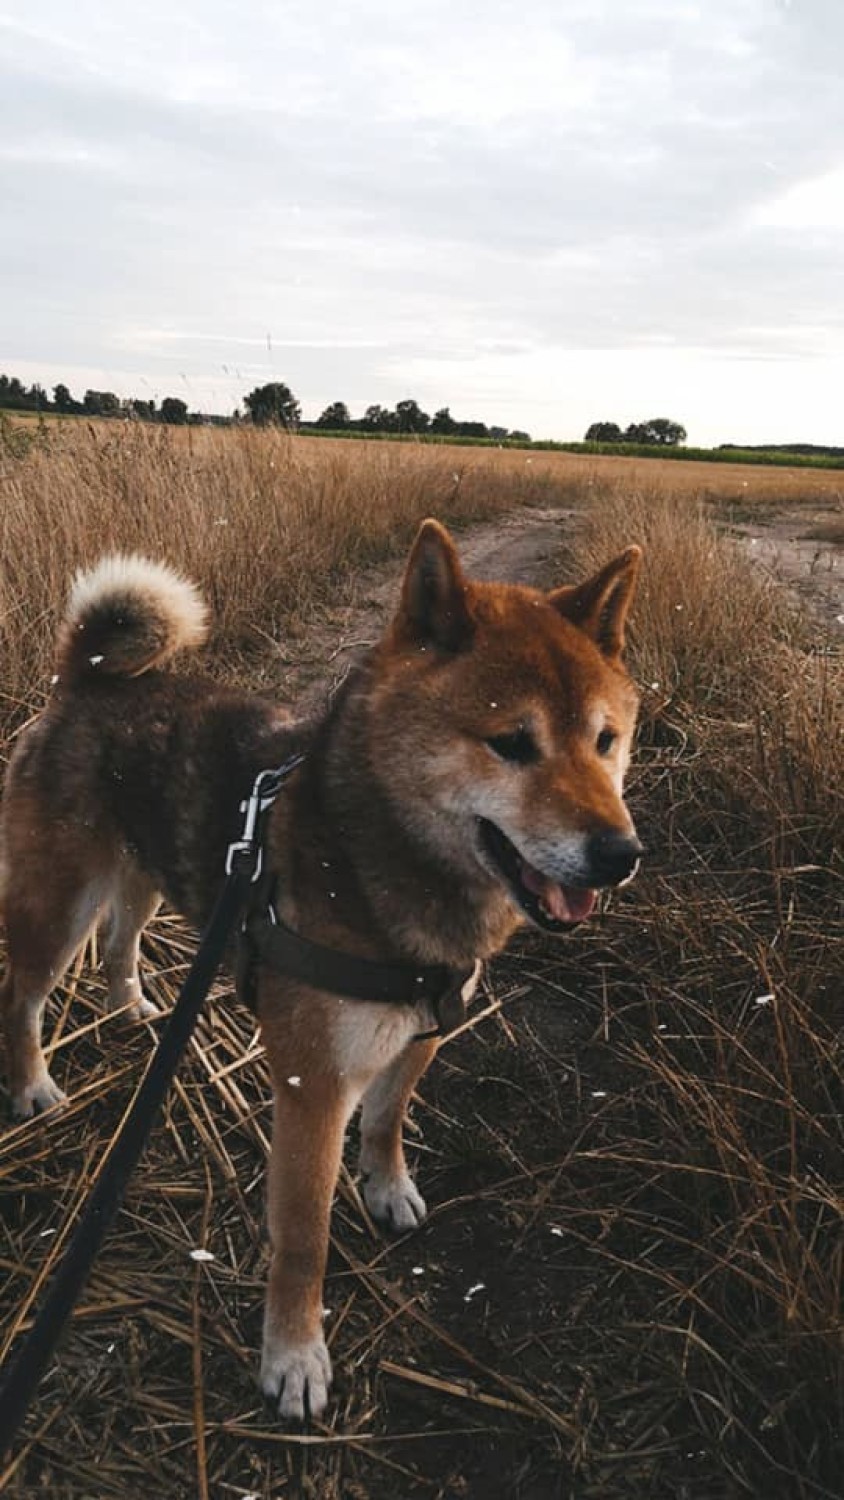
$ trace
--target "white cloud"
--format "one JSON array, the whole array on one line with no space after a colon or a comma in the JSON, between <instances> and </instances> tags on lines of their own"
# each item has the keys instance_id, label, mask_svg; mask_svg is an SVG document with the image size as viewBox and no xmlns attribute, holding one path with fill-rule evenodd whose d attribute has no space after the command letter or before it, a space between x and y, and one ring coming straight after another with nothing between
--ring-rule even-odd
<instances>
[{"instance_id":1,"label":"white cloud","mask_svg":"<svg viewBox=\"0 0 844 1500\"><path fill-rule=\"evenodd\" d=\"M832 230L844 234L844 162L816 177L794 184L781 194L758 204L751 217L756 225L783 228L800 232L817 229Z\"/></svg>"}]
</instances>

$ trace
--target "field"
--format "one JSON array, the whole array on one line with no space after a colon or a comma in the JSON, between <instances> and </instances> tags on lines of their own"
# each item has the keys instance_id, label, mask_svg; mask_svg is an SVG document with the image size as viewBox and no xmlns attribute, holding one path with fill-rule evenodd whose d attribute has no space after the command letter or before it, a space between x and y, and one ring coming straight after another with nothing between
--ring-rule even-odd
<instances>
[{"instance_id":1,"label":"field","mask_svg":"<svg viewBox=\"0 0 844 1500\"><path fill-rule=\"evenodd\" d=\"M319 695L383 619L401 552L423 513L451 521L474 562L545 584L573 576L635 539L648 551L630 654L644 701L631 802L649 854L641 877L596 920L559 945L526 933L489 972L474 1018L424 1079L408 1134L432 1217L419 1235L389 1244L365 1220L349 1154L336 1205L326 1306L339 1387L325 1426L284 1434L254 1390L263 1276L262 1164L269 1124L267 1076L251 1023L222 980L84 1297L0 1482L3 1494L81 1500L310 1496L317 1500L524 1500L838 1496L844 1456L842 1349L842 935L844 692L833 586L841 556L844 485L836 472L666 463L567 454L292 439L270 433L167 430L80 422L1 440L0 719L4 752L48 691L51 636L72 568L111 547L141 548L181 563L210 595L218 624L209 652L210 670L286 694ZM153 1031L101 1020L102 979L91 949L55 993L48 1022L55 1074L73 1098L66 1113L11 1128L0 1138L2 1213L0 1354L24 1328L150 1051ZM154 922L144 952L149 994L169 1003L190 957L192 936L167 912ZM792 589L754 561L754 546L770 537Z\"/></svg>"},{"instance_id":2,"label":"field","mask_svg":"<svg viewBox=\"0 0 844 1500\"><path fill-rule=\"evenodd\" d=\"M695 463L784 467L788 469L819 469L844 470L844 449L797 443L784 446L743 448L739 446L701 448L685 444L660 446L650 443L577 441L531 438L527 436L481 437L456 434L374 431L362 432L354 428L330 429L303 421L298 431L303 435L339 441L405 443L421 445L486 448L492 450L515 450L585 456L591 458L635 458L664 466L665 462ZM71 414L7 408L0 411L0 420L29 428L102 419ZM228 425L225 419L198 418L196 424ZM106 420L112 422L126 419L114 416Z\"/></svg>"}]
</instances>

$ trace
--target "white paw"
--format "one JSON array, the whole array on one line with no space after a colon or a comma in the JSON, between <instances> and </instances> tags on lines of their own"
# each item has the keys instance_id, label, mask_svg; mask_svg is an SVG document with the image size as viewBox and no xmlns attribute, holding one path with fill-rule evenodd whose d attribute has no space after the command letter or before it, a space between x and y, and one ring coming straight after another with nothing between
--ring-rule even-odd
<instances>
[{"instance_id":1,"label":"white paw","mask_svg":"<svg viewBox=\"0 0 844 1500\"><path fill-rule=\"evenodd\" d=\"M68 1100L66 1095L55 1083L46 1071L12 1096L12 1113L15 1120L24 1120L54 1108L66 1106Z\"/></svg>"},{"instance_id":2,"label":"white paw","mask_svg":"<svg viewBox=\"0 0 844 1500\"><path fill-rule=\"evenodd\" d=\"M332 1377L330 1357L324 1340L320 1337L305 1345L284 1347L265 1338L260 1377L261 1389L267 1398L279 1398L279 1414L285 1419L303 1421L307 1413L318 1418L326 1408Z\"/></svg>"},{"instance_id":3,"label":"white paw","mask_svg":"<svg viewBox=\"0 0 844 1500\"><path fill-rule=\"evenodd\" d=\"M160 1008L145 996L139 983L134 980L127 980L125 991L115 993L114 987L110 990L108 1000L108 1010L121 1012L121 1018L129 1022L147 1021L161 1014Z\"/></svg>"},{"instance_id":4,"label":"white paw","mask_svg":"<svg viewBox=\"0 0 844 1500\"><path fill-rule=\"evenodd\" d=\"M363 1186L363 1194L366 1205L373 1218L383 1226L397 1233L412 1231L423 1222L427 1214L426 1204L407 1172L390 1178L373 1171L366 1179Z\"/></svg>"},{"instance_id":5,"label":"white paw","mask_svg":"<svg viewBox=\"0 0 844 1500\"><path fill-rule=\"evenodd\" d=\"M130 1012L131 1019L139 1021L146 1021L159 1016L161 1012L160 1008L154 1003L142 995Z\"/></svg>"}]
</instances>

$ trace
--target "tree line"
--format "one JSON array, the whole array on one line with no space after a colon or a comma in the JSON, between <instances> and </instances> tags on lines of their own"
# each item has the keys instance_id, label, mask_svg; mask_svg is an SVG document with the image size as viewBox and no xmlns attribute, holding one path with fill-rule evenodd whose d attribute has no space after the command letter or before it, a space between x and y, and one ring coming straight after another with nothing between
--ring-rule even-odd
<instances>
[{"instance_id":1,"label":"tree line","mask_svg":"<svg viewBox=\"0 0 844 1500\"><path fill-rule=\"evenodd\" d=\"M375 403L368 406L360 418L353 418L346 403L340 400L330 403L313 422L303 421L300 403L288 385L277 380L255 388L244 397L245 419L257 426L280 426L286 429L379 434L410 434L530 442L530 435L524 431L453 417L447 406L430 415L413 398L402 399L392 409ZM77 400L64 382L54 385L51 396L39 382L28 387L18 378L0 374L0 409L42 413L128 419L176 425L238 422L243 419L239 408L229 417L192 413L182 398L168 395L160 401L135 397L121 398L111 391L86 390L81 400ZM625 430L613 421L594 422L587 430L584 441L605 444L626 443L660 447L675 447L686 442L686 429L679 423L663 417L630 424Z\"/></svg>"},{"instance_id":2,"label":"tree line","mask_svg":"<svg viewBox=\"0 0 844 1500\"><path fill-rule=\"evenodd\" d=\"M530 442L530 436L525 432L476 421L461 420L452 417L449 407L440 408L433 416L423 410L417 401L409 398L399 401L393 409L375 403L366 408L362 417L353 418L345 401L331 402L312 423L303 422L300 404L288 386L280 382L273 382L255 389L244 398L244 404L252 422L258 426L279 425L292 429L303 426L322 431L409 434L429 434Z\"/></svg>"},{"instance_id":3,"label":"tree line","mask_svg":"<svg viewBox=\"0 0 844 1500\"><path fill-rule=\"evenodd\" d=\"M244 397L245 419L259 426L277 425L292 430L305 426L316 430L373 433L423 433L530 442L529 433L474 421L457 420L446 406L430 417L413 398L400 401L392 409L376 404L368 406L360 419L353 418L343 400L330 403L314 422L303 422L300 403L286 383L272 382L256 388ZM51 396L39 382L28 387L16 377L0 374L0 409L37 413L129 419L178 425L213 422L222 424L244 420L238 409L229 417L191 413L186 402L179 397L165 396L158 405L154 399L121 398L111 391L86 390L81 400L75 398L65 383L54 385Z\"/></svg>"},{"instance_id":4,"label":"tree line","mask_svg":"<svg viewBox=\"0 0 844 1500\"><path fill-rule=\"evenodd\" d=\"M20 379L0 373L0 410L113 418L180 425L193 424L231 425L246 421L257 426L278 426L290 430L372 434L413 434L529 444L533 441L526 431L453 418L447 406L429 416L413 398L399 401L393 409L376 404L367 407L361 418L353 418L345 401L331 402L314 421L303 420L300 403L285 382L271 382L253 389L244 399L245 416L238 407L230 416L191 412L183 399L169 395L163 399L121 398L111 391L86 390L81 400L75 399L67 385L59 382L52 388L52 398L39 382L27 387ZM790 454L810 462L844 457L844 447L806 443L752 445L725 443L711 449L686 449L686 427L665 417L622 426L611 421L592 422L584 436L585 444L624 445L671 450L674 457L760 454L783 460ZM581 451L579 442L539 442L542 448Z\"/></svg>"},{"instance_id":5,"label":"tree line","mask_svg":"<svg viewBox=\"0 0 844 1500\"><path fill-rule=\"evenodd\" d=\"M75 399L67 385L60 382L53 387L52 398L44 387L36 382L27 388L19 378L0 374L0 409L67 415L134 418L145 421L169 423L180 425L218 419L205 417L197 413L190 413L186 402L177 397L167 396L158 405L154 399L130 398L124 399L109 391L86 390L81 400Z\"/></svg>"},{"instance_id":6,"label":"tree line","mask_svg":"<svg viewBox=\"0 0 844 1500\"><path fill-rule=\"evenodd\" d=\"M585 433L584 441L610 444L617 443L633 443L648 446L677 446L686 442L687 430L679 423L666 418L656 418L643 422L633 423L623 430L616 422L606 421L593 423Z\"/></svg>"}]
</instances>

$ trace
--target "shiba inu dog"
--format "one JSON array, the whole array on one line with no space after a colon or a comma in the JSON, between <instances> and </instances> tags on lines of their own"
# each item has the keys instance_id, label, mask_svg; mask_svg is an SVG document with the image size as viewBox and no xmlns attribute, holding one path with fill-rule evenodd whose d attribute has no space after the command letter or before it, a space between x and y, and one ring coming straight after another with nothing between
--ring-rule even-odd
<instances>
[{"instance_id":1,"label":"shiba inu dog","mask_svg":"<svg viewBox=\"0 0 844 1500\"><path fill-rule=\"evenodd\" d=\"M555 935L591 915L599 889L620 885L634 874L642 851L621 792L636 718L637 693L621 662L625 622L640 562L640 549L631 546L585 582L546 593L520 586L468 581L447 530L430 519L421 526L407 564L398 609L384 636L353 669L320 718L294 721L267 699L164 669L174 651L202 643L207 611L195 588L165 566L135 557L110 557L76 579L57 643L56 677L48 707L18 740L9 768L2 813L2 885L9 958L2 994L13 1110L22 1117L63 1102L40 1048L44 1001L92 927L100 923L110 1006L146 1011L138 974L139 935L163 896L197 925L206 919L221 883L227 846L239 831L238 809L258 772L302 750L304 759L269 814L265 852L278 920L305 940L341 956L409 967L440 965L467 976L464 998L473 990L479 966L526 920ZM273 1146L269 1165L268 1216L272 1253L265 1315L261 1384L288 1420L324 1411L332 1374L322 1328L322 1291L332 1203L347 1121L360 1103L364 1199L375 1218L401 1232L415 1227L427 1210L404 1162L401 1125L408 1097L437 1050L429 1002L391 1004L288 977L259 961L252 988L274 1082Z\"/></svg>"}]
</instances>

